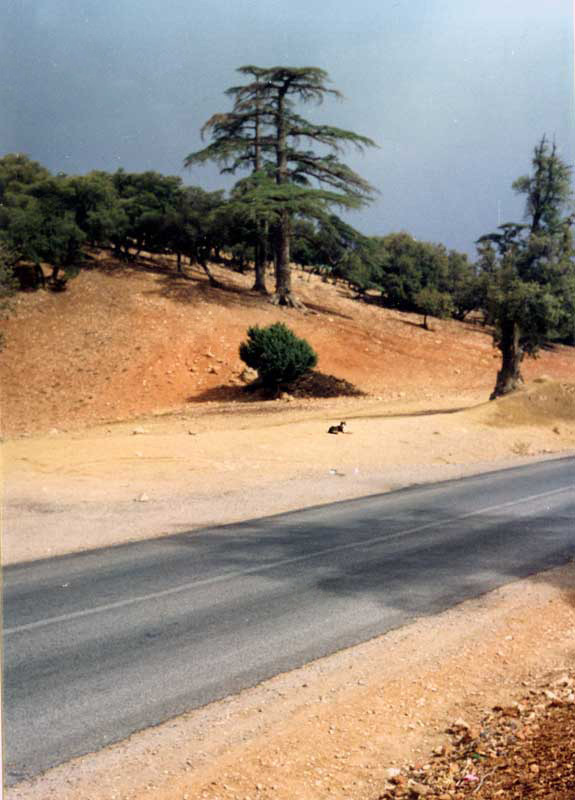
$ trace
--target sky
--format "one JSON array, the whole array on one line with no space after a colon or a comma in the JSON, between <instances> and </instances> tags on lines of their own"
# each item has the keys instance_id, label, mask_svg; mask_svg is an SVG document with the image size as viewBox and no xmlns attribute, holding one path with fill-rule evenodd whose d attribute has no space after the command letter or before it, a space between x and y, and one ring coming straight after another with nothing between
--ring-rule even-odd
<instances>
[{"instance_id":1,"label":"sky","mask_svg":"<svg viewBox=\"0 0 575 800\"><path fill-rule=\"evenodd\" d=\"M367 234L381 235L398 230L474 254L474 241L500 223L522 218L524 202L512 192L511 182L529 171L533 148L543 135L556 142L561 157L570 164L575 161L573 30L573 0L289 0L59 0L4 0L0 35L0 154L23 152L55 172L80 175L93 169L138 171L153 170L181 176L186 183L210 189L229 188L234 181L219 175L216 165L183 169L184 156L202 147L200 127L213 113L231 110L225 89L243 81L235 70L243 64L322 67L345 98L297 108L308 119L346 128L374 139L379 147L362 155L349 151L342 159L378 189L371 206L345 215L348 222Z\"/></svg>"}]
</instances>

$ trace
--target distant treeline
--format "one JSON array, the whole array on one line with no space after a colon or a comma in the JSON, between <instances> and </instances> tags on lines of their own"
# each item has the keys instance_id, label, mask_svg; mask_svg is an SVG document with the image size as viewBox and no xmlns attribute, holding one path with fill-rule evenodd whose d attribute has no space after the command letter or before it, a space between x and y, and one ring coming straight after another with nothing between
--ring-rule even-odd
<instances>
[{"instance_id":1,"label":"distant treeline","mask_svg":"<svg viewBox=\"0 0 575 800\"><path fill-rule=\"evenodd\" d=\"M50 283L76 275L85 245L111 249L118 259L136 260L140 252L175 255L176 272L182 271L184 262L201 265L213 281L209 264L227 262L241 272L252 268L261 233L221 191L208 192L199 187L184 186L179 176L165 176L157 172L128 173L121 169L113 173L95 171L83 176L53 175L43 166L24 155L10 154L0 159L0 240L4 261L17 269L19 264L51 266ZM467 255L434 243L418 241L407 233L396 233L381 237L363 235L333 213L321 221L297 219L293 220L291 261L326 277L346 281L360 296L371 290L388 307L462 319L473 309L487 309L487 292L492 259L488 245L476 265L469 262ZM24 287L32 288L37 282L29 269L21 274Z\"/></svg>"}]
</instances>

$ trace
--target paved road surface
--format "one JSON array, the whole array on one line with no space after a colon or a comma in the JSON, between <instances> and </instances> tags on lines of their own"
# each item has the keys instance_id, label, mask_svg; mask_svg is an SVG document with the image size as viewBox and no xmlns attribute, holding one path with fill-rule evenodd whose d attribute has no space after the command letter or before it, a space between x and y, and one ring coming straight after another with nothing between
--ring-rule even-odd
<instances>
[{"instance_id":1,"label":"paved road surface","mask_svg":"<svg viewBox=\"0 0 575 800\"><path fill-rule=\"evenodd\" d=\"M434 613L515 579L567 561L575 552L575 458L555 460L441 484L427 485L233 525L7 568L4 572L5 780L11 784L147 727L335 651L370 638L422 616Z\"/></svg>"}]
</instances>

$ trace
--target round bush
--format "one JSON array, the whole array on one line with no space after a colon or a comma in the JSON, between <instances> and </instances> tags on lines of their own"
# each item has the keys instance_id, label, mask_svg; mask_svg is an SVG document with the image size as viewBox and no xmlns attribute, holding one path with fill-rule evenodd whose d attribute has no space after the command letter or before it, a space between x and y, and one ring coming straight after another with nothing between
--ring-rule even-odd
<instances>
[{"instance_id":1,"label":"round bush","mask_svg":"<svg viewBox=\"0 0 575 800\"><path fill-rule=\"evenodd\" d=\"M264 385L273 388L277 388L283 385L288 385L317 364L317 355L306 340L298 337L283 323L275 323L262 328L258 326L250 327L247 332L248 340L241 344L239 350L240 358L250 367L257 370L260 379Z\"/></svg>"}]
</instances>

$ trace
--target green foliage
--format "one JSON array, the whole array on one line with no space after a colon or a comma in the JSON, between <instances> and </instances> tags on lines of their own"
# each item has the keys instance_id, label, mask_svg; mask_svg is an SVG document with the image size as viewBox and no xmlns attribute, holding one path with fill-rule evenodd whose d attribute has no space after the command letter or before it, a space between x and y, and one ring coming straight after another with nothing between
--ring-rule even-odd
<instances>
[{"instance_id":1,"label":"green foliage","mask_svg":"<svg viewBox=\"0 0 575 800\"><path fill-rule=\"evenodd\" d=\"M120 168L111 178L119 201L118 206L114 209L116 221L118 226L111 238L118 253L129 259L131 249L135 249L137 254L142 250L153 252L161 252L166 250L165 231L167 219L175 216L182 199L181 178L174 176L165 176L152 170L141 173L127 173Z\"/></svg>"},{"instance_id":2,"label":"green foliage","mask_svg":"<svg viewBox=\"0 0 575 800\"><path fill-rule=\"evenodd\" d=\"M18 287L18 282L14 275L14 256L8 251L6 247L0 244L0 319L5 317L11 312L11 300ZM3 348L5 340L3 333L0 333L0 350Z\"/></svg>"},{"instance_id":3,"label":"green foliage","mask_svg":"<svg viewBox=\"0 0 575 800\"><path fill-rule=\"evenodd\" d=\"M75 176L68 179L75 193L74 204L75 222L84 233L91 244L103 247L108 247L115 237L121 236L127 229L127 216L122 208L119 196L114 185L113 176L101 171L94 171L85 176Z\"/></svg>"},{"instance_id":4,"label":"green foliage","mask_svg":"<svg viewBox=\"0 0 575 800\"><path fill-rule=\"evenodd\" d=\"M314 222L301 220L297 220L293 227L293 236L292 259L297 263L308 266L316 267L318 271L345 280L360 293L377 286L377 246L375 237L366 237L334 214L322 216Z\"/></svg>"},{"instance_id":5,"label":"green foliage","mask_svg":"<svg viewBox=\"0 0 575 800\"><path fill-rule=\"evenodd\" d=\"M424 326L427 330L427 316L431 316L439 318L445 318L452 315L454 309L452 297L449 293L440 291L433 287L426 287L418 292L415 298L415 302L419 313L424 314Z\"/></svg>"},{"instance_id":6,"label":"green foliage","mask_svg":"<svg viewBox=\"0 0 575 800\"><path fill-rule=\"evenodd\" d=\"M460 321L464 320L468 313L480 308L482 302L481 285L474 266L468 262L467 255L453 250L448 251L447 274L442 287L451 296L452 306L451 316Z\"/></svg>"},{"instance_id":7,"label":"green foliage","mask_svg":"<svg viewBox=\"0 0 575 800\"><path fill-rule=\"evenodd\" d=\"M40 165L24 156L8 155L0 161L0 242L16 255L14 263L51 264L53 286L61 269L69 278L78 271L81 253L85 242L102 247L113 246L117 256L131 260L142 250L157 253L172 252L202 264L209 274L206 261L212 253L230 242L231 213L227 213L223 192L207 192L197 187L183 187L180 177L162 175L156 172L128 173L121 169L112 174L96 170L84 176L52 175Z\"/></svg>"},{"instance_id":8,"label":"green foliage","mask_svg":"<svg viewBox=\"0 0 575 800\"><path fill-rule=\"evenodd\" d=\"M497 232L485 235L479 240L480 254L488 268L485 272L489 314L495 325L495 341L502 354L502 363L492 398L513 390L520 379L520 365L524 355L535 356L546 341L563 338L569 341L575 334L575 252L571 231L573 218L566 214L571 201L571 168L559 157L555 145L549 146L544 136L534 150L531 175L521 177L512 184L517 192L526 195L525 224L508 223L499 227Z\"/></svg>"},{"instance_id":9,"label":"green foliage","mask_svg":"<svg viewBox=\"0 0 575 800\"><path fill-rule=\"evenodd\" d=\"M390 307L406 311L418 311L416 296L423 288L434 287L439 290L447 291L448 275L448 259L447 252L443 246L416 240L406 232L390 234L379 239L379 279L385 304Z\"/></svg>"},{"instance_id":10,"label":"green foliage","mask_svg":"<svg viewBox=\"0 0 575 800\"><path fill-rule=\"evenodd\" d=\"M269 388L276 389L281 386L287 386L317 364L317 355L306 340L298 337L286 326L282 323L276 323L262 328L258 326L248 328L248 340L240 345L239 354L241 359L250 367L256 370L263 384Z\"/></svg>"},{"instance_id":11,"label":"green foliage","mask_svg":"<svg viewBox=\"0 0 575 800\"><path fill-rule=\"evenodd\" d=\"M0 158L0 205L10 201L10 197L21 194L30 186L50 176L50 172L37 162L32 160L24 154L8 154Z\"/></svg>"},{"instance_id":12,"label":"green foliage","mask_svg":"<svg viewBox=\"0 0 575 800\"><path fill-rule=\"evenodd\" d=\"M14 294L18 287L18 282L14 274L15 256L4 245L0 244L0 317L6 314L10 307L10 299Z\"/></svg>"},{"instance_id":13,"label":"green foliage","mask_svg":"<svg viewBox=\"0 0 575 800\"><path fill-rule=\"evenodd\" d=\"M49 176L27 186L21 191L9 193L2 220L2 241L17 254L18 260L25 260L35 263L46 262L52 265L54 278L62 267L71 275L75 273L76 268L75 264L86 236L76 223L75 208L75 192L71 180L65 176Z\"/></svg>"},{"instance_id":14,"label":"green foliage","mask_svg":"<svg viewBox=\"0 0 575 800\"><path fill-rule=\"evenodd\" d=\"M353 132L326 125L317 125L299 116L295 110L295 102L322 102L327 95L340 96L337 91L328 87L328 74L316 67L277 67L265 68L248 65L237 70L250 79L247 84L232 87L226 92L235 101L231 113L214 115L205 125L203 131L209 131L213 140L209 146L185 158L185 166L191 166L211 160L219 164L223 171L234 172L241 168L252 168L252 175L237 185L232 200L234 210L260 226L264 223L269 226L276 258L276 298L279 303L296 304L292 298L290 276L290 250L292 227L297 217L322 219L330 207L358 208L367 203L373 190L370 184L339 160L339 152L349 144L360 150L375 146L372 140ZM321 153L309 149L319 146Z\"/></svg>"}]
</instances>

